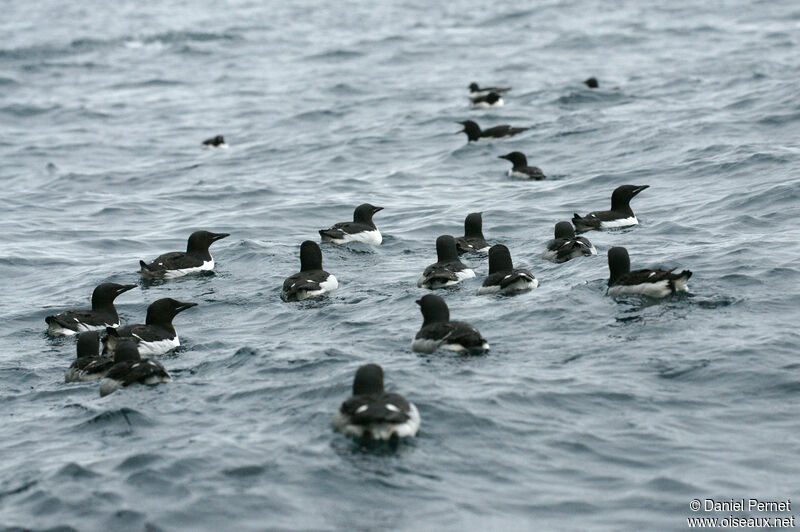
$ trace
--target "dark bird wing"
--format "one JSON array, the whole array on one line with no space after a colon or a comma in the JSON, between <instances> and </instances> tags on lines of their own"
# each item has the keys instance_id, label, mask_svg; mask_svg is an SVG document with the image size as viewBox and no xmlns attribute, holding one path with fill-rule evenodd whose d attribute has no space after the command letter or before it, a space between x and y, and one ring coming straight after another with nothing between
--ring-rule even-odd
<instances>
[{"instance_id":1,"label":"dark bird wing","mask_svg":"<svg viewBox=\"0 0 800 532\"><path fill-rule=\"evenodd\" d=\"M498 282L501 288L505 288L510 285L516 282L520 281L533 282L535 278L531 272L527 270L521 269L517 269L519 270L514 270L510 273L506 272L502 278Z\"/></svg>"},{"instance_id":2,"label":"dark bird wing","mask_svg":"<svg viewBox=\"0 0 800 532\"><path fill-rule=\"evenodd\" d=\"M459 279L455 272L464 268L462 263L460 268L454 268L454 263L435 263L430 265L424 270L423 275L424 282L428 284L435 283L446 283L452 281L458 281Z\"/></svg>"},{"instance_id":3,"label":"dark bird wing","mask_svg":"<svg viewBox=\"0 0 800 532\"><path fill-rule=\"evenodd\" d=\"M451 329L445 339L449 343L456 343L461 345L468 350L472 351L477 350L483 350L486 342L477 329L468 323L456 321L454 322L451 321L446 324Z\"/></svg>"},{"instance_id":4,"label":"dark bird wing","mask_svg":"<svg viewBox=\"0 0 800 532\"><path fill-rule=\"evenodd\" d=\"M135 383L144 383L153 376L161 380L167 380L171 378L163 366L157 361L150 359L144 359L136 362L131 361L127 361L115 364L112 366L106 375L106 378L118 381L124 386L128 386Z\"/></svg>"},{"instance_id":5,"label":"dark bird wing","mask_svg":"<svg viewBox=\"0 0 800 532\"><path fill-rule=\"evenodd\" d=\"M459 254L462 254L470 252L475 252L488 247L488 243L484 239L461 237L455 238L457 249Z\"/></svg>"},{"instance_id":6,"label":"dark bird wing","mask_svg":"<svg viewBox=\"0 0 800 532\"><path fill-rule=\"evenodd\" d=\"M677 274L673 273L675 268L668 270L658 270L644 269L631 271L617 279L611 286L628 286L649 283L658 283L667 280L673 291L675 290L674 281L681 280L684 282L692 276L692 272L687 269Z\"/></svg>"},{"instance_id":7,"label":"dark bird wing","mask_svg":"<svg viewBox=\"0 0 800 532\"><path fill-rule=\"evenodd\" d=\"M320 283L324 282L329 277L328 273L322 270L299 272L289 277L284 281L282 293L283 298L289 300L293 298L301 291L314 291L320 289Z\"/></svg>"},{"instance_id":8,"label":"dark bird wing","mask_svg":"<svg viewBox=\"0 0 800 532\"><path fill-rule=\"evenodd\" d=\"M57 315L49 316L45 318L46 323L51 324L56 324L64 328L77 331L78 323L82 323L93 326L97 326L112 325L109 322L110 317L90 310L68 310Z\"/></svg>"},{"instance_id":9,"label":"dark bird wing","mask_svg":"<svg viewBox=\"0 0 800 532\"><path fill-rule=\"evenodd\" d=\"M529 167L524 168L524 173L528 175L530 179L537 180L543 180L547 178L541 169L537 167Z\"/></svg>"},{"instance_id":10,"label":"dark bird wing","mask_svg":"<svg viewBox=\"0 0 800 532\"><path fill-rule=\"evenodd\" d=\"M173 332L156 325L136 324L121 327L116 329L110 328L107 329L107 336L113 336L123 338L132 338L138 341L151 342L174 338Z\"/></svg>"},{"instance_id":11,"label":"dark bird wing","mask_svg":"<svg viewBox=\"0 0 800 532\"><path fill-rule=\"evenodd\" d=\"M329 237L333 239L341 239L346 234L353 234L361 232L374 230L374 228L362 223L352 222L342 222L336 224L329 229L319 230L320 235L324 237Z\"/></svg>"},{"instance_id":12,"label":"dark bird wing","mask_svg":"<svg viewBox=\"0 0 800 532\"><path fill-rule=\"evenodd\" d=\"M555 262L564 262L580 255L590 255L592 247L591 243L586 238L578 237L573 239L569 238L563 238L551 240L548 244L548 250L556 252Z\"/></svg>"},{"instance_id":13,"label":"dark bird wing","mask_svg":"<svg viewBox=\"0 0 800 532\"><path fill-rule=\"evenodd\" d=\"M397 394L389 393L383 393L378 395L362 396L353 396L341 405L340 411L348 416L352 424L359 425L369 425L377 423L405 423L409 418L410 406L406 399Z\"/></svg>"},{"instance_id":14,"label":"dark bird wing","mask_svg":"<svg viewBox=\"0 0 800 532\"><path fill-rule=\"evenodd\" d=\"M158 272L159 271L193 268L202 266L203 262L200 258L189 255L184 252L172 252L161 255L148 264L140 260L140 265L143 270Z\"/></svg>"},{"instance_id":15,"label":"dark bird wing","mask_svg":"<svg viewBox=\"0 0 800 532\"><path fill-rule=\"evenodd\" d=\"M71 367L78 365L76 368L81 370L86 374L92 374L105 373L114 365L114 361L112 357L104 356L100 356L98 357L85 357L82 359L77 359ZM81 360L86 360L88 363L80 364Z\"/></svg>"},{"instance_id":16,"label":"dark bird wing","mask_svg":"<svg viewBox=\"0 0 800 532\"><path fill-rule=\"evenodd\" d=\"M503 137L507 136L516 135L530 128L526 128L512 127L509 125L501 125L486 129L481 132L481 137Z\"/></svg>"}]
</instances>

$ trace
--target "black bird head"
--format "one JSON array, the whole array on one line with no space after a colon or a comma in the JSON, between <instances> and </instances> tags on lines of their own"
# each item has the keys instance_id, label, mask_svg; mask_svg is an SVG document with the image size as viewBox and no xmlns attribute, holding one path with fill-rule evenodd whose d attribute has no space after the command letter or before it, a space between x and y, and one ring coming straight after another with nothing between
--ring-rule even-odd
<instances>
[{"instance_id":1,"label":"black bird head","mask_svg":"<svg viewBox=\"0 0 800 532\"><path fill-rule=\"evenodd\" d=\"M623 185L613 190L611 201L611 210L616 211L625 212L633 216L633 212L630 207L629 201L639 193L649 187L649 185L638 186L632 185Z\"/></svg>"},{"instance_id":2,"label":"black bird head","mask_svg":"<svg viewBox=\"0 0 800 532\"><path fill-rule=\"evenodd\" d=\"M575 238L575 234L573 226L569 221L558 222L555 226L555 238L558 239L566 238L568 239Z\"/></svg>"},{"instance_id":3,"label":"black bird head","mask_svg":"<svg viewBox=\"0 0 800 532\"><path fill-rule=\"evenodd\" d=\"M207 254L210 245L216 241L229 236L229 233L214 233L206 231L196 231L190 235L187 245L187 253L194 253Z\"/></svg>"},{"instance_id":4,"label":"black bird head","mask_svg":"<svg viewBox=\"0 0 800 532\"><path fill-rule=\"evenodd\" d=\"M523 167L527 166L527 161L526 156L522 153L518 151L514 151L505 155L502 155L497 158L505 159L511 162L515 168L518 167Z\"/></svg>"},{"instance_id":5,"label":"black bird head","mask_svg":"<svg viewBox=\"0 0 800 532\"><path fill-rule=\"evenodd\" d=\"M116 297L121 294L138 286L135 284L124 285L115 283L102 283L95 288L92 295L92 307L94 311L112 306Z\"/></svg>"},{"instance_id":6,"label":"black bird head","mask_svg":"<svg viewBox=\"0 0 800 532\"><path fill-rule=\"evenodd\" d=\"M197 303L189 302L181 302L171 298L164 298L156 301L147 308L146 324L151 325L171 326L172 319L179 313L191 307L197 306Z\"/></svg>"},{"instance_id":7,"label":"black bird head","mask_svg":"<svg viewBox=\"0 0 800 532\"><path fill-rule=\"evenodd\" d=\"M584 85L585 84L590 88L598 88L599 86L598 80L594 77L590 77L584 81Z\"/></svg>"},{"instance_id":8,"label":"black bird head","mask_svg":"<svg viewBox=\"0 0 800 532\"><path fill-rule=\"evenodd\" d=\"M610 273L609 284L610 285L622 276L630 272L630 259L627 250L623 247L611 247L608 252L608 261Z\"/></svg>"},{"instance_id":9,"label":"black bird head","mask_svg":"<svg viewBox=\"0 0 800 532\"><path fill-rule=\"evenodd\" d=\"M458 253L455 239L450 235L442 235L436 239L437 261L441 263L456 262L458 261Z\"/></svg>"},{"instance_id":10,"label":"black bird head","mask_svg":"<svg viewBox=\"0 0 800 532\"><path fill-rule=\"evenodd\" d=\"M319 245L315 242L308 240L302 243L300 249L301 271L307 271L322 270L322 254Z\"/></svg>"},{"instance_id":11,"label":"black bird head","mask_svg":"<svg viewBox=\"0 0 800 532\"><path fill-rule=\"evenodd\" d=\"M465 127L457 133L464 132L468 137L468 141L476 141L480 138L481 130L477 123L473 121L469 120L467 121L457 122Z\"/></svg>"},{"instance_id":12,"label":"black bird head","mask_svg":"<svg viewBox=\"0 0 800 532\"><path fill-rule=\"evenodd\" d=\"M469 213L465 219L464 225L466 237L476 237L483 238L482 227L482 213Z\"/></svg>"},{"instance_id":13,"label":"black bird head","mask_svg":"<svg viewBox=\"0 0 800 532\"><path fill-rule=\"evenodd\" d=\"M353 218L354 222L366 224L375 227L372 219L373 215L383 209L383 207L379 207L366 203L360 205L355 209Z\"/></svg>"},{"instance_id":14,"label":"black bird head","mask_svg":"<svg viewBox=\"0 0 800 532\"><path fill-rule=\"evenodd\" d=\"M353 396L366 395L375 395L383 393L384 389L383 384L383 371L380 365L374 364L368 364L360 366L356 373L353 384Z\"/></svg>"},{"instance_id":15,"label":"black bird head","mask_svg":"<svg viewBox=\"0 0 800 532\"><path fill-rule=\"evenodd\" d=\"M479 87L477 83L474 82L469 85L469 88L471 92L476 92L480 91Z\"/></svg>"},{"instance_id":16,"label":"black bird head","mask_svg":"<svg viewBox=\"0 0 800 532\"><path fill-rule=\"evenodd\" d=\"M115 364L122 362L136 362L141 360L136 341L126 339L121 341L115 346L114 359Z\"/></svg>"},{"instance_id":17,"label":"black bird head","mask_svg":"<svg viewBox=\"0 0 800 532\"><path fill-rule=\"evenodd\" d=\"M488 252L489 264L489 274L500 272L504 272L513 270L513 264L509 250L505 245L498 244L491 247Z\"/></svg>"},{"instance_id":18,"label":"black bird head","mask_svg":"<svg viewBox=\"0 0 800 532\"><path fill-rule=\"evenodd\" d=\"M88 332L83 332L78 335L77 344L77 358L90 357L98 356L100 343L99 338L99 333L96 331L86 331Z\"/></svg>"},{"instance_id":19,"label":"black bird head","mask_svg":"<svg viewBox=\"0 0 800 532\"><path fill-rule=\"evenodd\" d=\"M444 300L439 296L432 294L427 294L415 302L420 306L423 317L423 326L433 323L441 322L445 323L449 322L449 310Z\"/></svg>"}]
</instances>

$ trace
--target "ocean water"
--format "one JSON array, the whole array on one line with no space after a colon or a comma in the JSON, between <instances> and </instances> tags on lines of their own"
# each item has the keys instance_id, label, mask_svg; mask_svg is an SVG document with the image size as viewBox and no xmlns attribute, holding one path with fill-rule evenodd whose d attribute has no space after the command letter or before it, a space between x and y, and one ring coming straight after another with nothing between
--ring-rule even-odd
<instances>
[{"instance_id":1,"label":"ocean water","mask_svg":"<svg viewBox=\"0 0 800 532\"><path fill-rule=\"evenodd\" d=\"M0 16L0 398L0 527L4 530L684 530L691 499L799 499L800 313L800 62L800 5L791 1L641 2L544 1L535 3L323 2L42 2L6 2ZM75 355L74 340L48 338L43 317L66 308L87 306L93 287L103 281L140 282L116 303L123 322L142 322L147 304L163 296L200 303L174 320L184 345L161 359L175 381L153 388L131 388L100 399L96 383L65 385L62 374ZM487 239L508 245L516 263L536 274L542 286L517 297L475 296L488 267L485 257L468 258L479 277L443 293L454 317L476 325L493 347L486 357L414 354L409 345L421 323L415 279L434 258L436 236L461 233L465 214L482 210ZM394 449L363 447L331 431L331 416L348 395L356 368L371 361L384 366L387 387L417 404L423 420L419 437ZM334 222L347 220L362 201L386 207L374 218L385 239L379 248L323 246L324 268L339 277L340 289L328 300L286 305L279 297L282 280L299 269L298 244ZM588 234L600 255L555 266L540 257L556 222L608 206L611 190L625 183L651 186L631 203L642 225L621 231ZM634 267L673 266L692 269L691 294L658 302L605 297L606 251L615 244L628 247ZM213 246L216 275L142 284L137 261L183 247L188 234L200 228L232 234ZM532 127L514 139L469 145L456 120ZM470 111L465 88L471 82L512 85L504 108ZM549 176L543 182L507 178L508 163L496 156L520 150ZM202 150L200 142L223 133L230 149ZM601 88L589 91L580 81L597 75Z\"/></svg>"}]
</instances>

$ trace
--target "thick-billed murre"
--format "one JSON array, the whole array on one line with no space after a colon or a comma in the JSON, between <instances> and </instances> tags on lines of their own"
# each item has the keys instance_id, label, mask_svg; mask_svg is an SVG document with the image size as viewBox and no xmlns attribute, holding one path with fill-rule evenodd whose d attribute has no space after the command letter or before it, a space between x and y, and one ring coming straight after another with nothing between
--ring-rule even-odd
<instances>
[{"instance_id":1,"label":"thick-billed murre","mask_svg":"<svg viewBox=\"0 0 800 532\"><path fill-rule=\"evenodd\" d=\"M383 207L377 207L366 203L360 205L355 209L352 222L340 222L327 229L319 230L322 242L331 242L335 244L345 244L349 242L361 242L376 246L381 244L382 240L382 236L373 221L373 215L383 209Z\"/></svg>"},{"instance_id":2,"label":"thick-billed murre","mask_svg":"<svg viewBox=\"0 0 800 532\"><path fill-rule=\"evenodd\" d=\"M489 349L489 345L476 328L466 322L456 321L450 321L449 309L444 300L436 295L428 294L416 301L423 316L423 323L412 343L412 350L417 352L432 353L439 349L454 351L467 354L481 354Z\"/></svg>"},{"instance_id":3,"label":"thick-billed murre","mask_svg":"<svg viewBox=\"0 0 800 532\"><path fill-rule=\"evenodd\" d=\"M525 269L515 269L508 248L504 245L498 244L489 248L489 274L478 290L478 294L502 293L507 294L531 290L538 286L538 281L530 271Z\"/></svg>"},{"instance_id":4,"label":"thick-billed murre","mask_svg":"<svg viewBox=\"0 0 800 532\"><path fill-rule=\"evenodd\" d=\"M608 283L608 295L613 296L632 294L639 294L655 298L662 298L677 292L688 292L687 282L692 275L692 271L684 270L678 274L674 273L675 267L669 270L651 269L630 270L630 259L627 250L623 247L612 247L608 252L608 260L610 275Z\"/></svg>"},{"instance_id":5,"label":"thick-billed murre","mask_svg":"<svg viewBox=\"0 0 800 532\"><path fill-rule=\"evenodd\" d=\"M318 243L311 241L305 241L301 244L300 251L301 268L299 272L290 276L284 281L281 296L284 301L299 301L311 297L319 296L338 288L338 281L335 277L322 269L322 253Z\"/></svg>"},{"instance_id":6,"label":"thick-billed murre","mask_svg":"<svg viewBox=\"0 0 800 532\"><path fill-rule=\"evenodd\" d=\"M635 215L630 206L630 200L642 191L650 187L647 185L637 186L633 185L623 185L618 187L613 191L611 201L611 210L607 211L598 211L592 212L585 216L574 214L572 221L577 232L584 232L592 230L603 229L618 228L632 226L638 224L638 220Z\"/></svg>"},{"instance_id":7,"label":"thick-billed murre","mask_svg":"<svg viewBox=\"0 0 800 532\"><path fill-rule=\"evenodd\" d=\"M179 313L189 308L197 306L197 303L181 302L171 298L162 298L148 306L145 324L133 324L115 329L109 327L104 338L104 353L114 352L117 344L124 339L131 339L137 342L140 354L145 355L157 355L165 353L180 345L179 337L172 323L173 318Z\"/></svg>"},{"instance_id":8,"label":"thick-billed murre","mask_svg":"<svg viewBox=\"0 0 800 532\"><path fill-rule=\"evenodd\" d=\"M427 267L417 281L417 286L432 289L440 288L454 285L466 279L475 277L474 271L462 263L459 259L455 239L449 235L442 235L436 239L437 262L432 264Z\"/></svg>"},{"instance_id":9,"label":"thick-billed murre","mask_svg":"<svg viewBox=\"0 0 800 532\"><path fill-rule=\"evenodd\" d=\"M119 318L114 303L115 298L121 294L138 286L134 284L125 285L114 283L102 283L95 288L92 295L92 310L79 310L71 309L55 315L48 316L44 319L48 325L48 333L71 336L83 331L104 330L108 327L119 327Z\"/></svg>"},{"instance_id":10,"label":"thick-billed murre","mask_svg":"<svg viewBox=\"0 0 800 532\"><path fill-rule=\"evenodd\" d=\"M199 272L213 270L215 264L208 248L216 241L227 237L230 233L214 233L206 231L196 231L189 236L186 252L172 252L161 255L148 264L143 261L139 262L142 275L146 277L159 278L173 278Z\"/></svg>"},{"instance_id":11,"label":"thick-billed murre","mask_svg":"<svg viewBox=\"0 0 800 532\"><path fill-rule=\"evenodd\" d=\"M547 243L546 250L543 255L543 258L558 263L562 263L577 257L584 256L593 255L597 253L595 248L587 238L583 237L576 237L574 229L571 223L567 221L562 221L555 224L554 238Z\"/></svg>"}]
</instances>

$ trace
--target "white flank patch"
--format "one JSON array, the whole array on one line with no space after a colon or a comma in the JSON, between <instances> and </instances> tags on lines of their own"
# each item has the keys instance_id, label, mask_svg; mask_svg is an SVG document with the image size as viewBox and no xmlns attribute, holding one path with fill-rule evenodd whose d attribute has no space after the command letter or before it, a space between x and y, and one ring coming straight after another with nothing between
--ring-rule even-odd
<instances>
[{"instance_id":1,"label":"white flank patch","mask_svg":"<svg viewBox=\"0 0 800 532\"><path fill-rule=\"evenodd\" d=\"M139 338L138 349L140 356L155 355L163 354L181 345L177 334L173 339L167 339L149 342L142 341L138 336L134 335L134 337Z\"/></svg>"},{"instance_id":2,"label":"white flank patch","mask_svg":"<svg viewBox=\"0 0 800 532\"><path fill-rule=\"evenodd\" d=\"M502 98L500 98L493 104L486 102L472 103L471 106L474 109L488 109L497 107L501 107L505 104Z\"/></svg>"},{"instance_id":3,"label":"white flank patch","mask_svg":"<svg viewBox=\"0 0 800 532\"><path fill-rule=\"evenodd\" d=\"M170 270L166 270L163 276L166 279L175 278L191 274L200 272L213 270L215 265L213 257L209 261L205 261L202 265L198 267L181 269ZM146 269L141 271L147 275Z\"/></svg>"},{"instance_id":4,"label":"white flank patch","mask_svg":"<svg viewBox=\"0 0 800 532\"><path fill-rule=\"evenodd\" d=\"M539 283L537 279L521 279L504 288L502 293L509 293L525 291L531 290L537 288Z\"/></svg>"},{"instance_id":5,"label":"white flank patch","mask_svg":"<svg viewBox=\"0 0 800 532\"><path fill-rule=\"evenodd\" d=\"M115 328L119 327L120 323L99 325L98 326L90 325L79 322L77 324L77 330L68 329L63 327L57 323L48 324L48 331L50 334L57 335L71 336L88 331L105 331L107 327L111 327Z\"/></svg>"},{"instance_id":6,"label":"white flank patch","mask_svg":"<svg viewBox=\"0 0 800 532\"><path fill-rule=\"evenodd\" d=\"M382 243L382 234L376 229L371 231L367 231L351 234L346 234L340 239L330 239L329 241L335 244L345 244L351 242L362 242L370 245L377 246Z\"/></svg>"},{"instance_id":7,"label":"white flank patch","mask_svg":"<svg viewBox=\"0 0 800 532\"><path fill-rule=\"evenodd\" d=\"M338 287L338 282L335 276L329 274L328 278L319 284L320 288L319 290L315 290L301 291L297 292L296 298L298 301L313 297L320 296L337 289Z\"/></svg>"},{"instance_id":8,"label":"white flank patch","mask_svg":"<svg viewBox=\"0 0 800 532\"><path fill-rule=\"evenodd\" d=\"M626 218L609 221L605 221L601 222L600 227L604 229L617 228L630 226L637 225L638 221L636 216Z\"/></svg>"},{"instance_id":9,"label":"white flank patch","mask_svg":"<svg viewBox=\"0 0 800 532\"><path fill-rule=\"evenodd\" d=\"M465 279L475 278L476 276L475 272L471 269L467 268L466 269L456 272L456 275L458 279L458 281L467 280Z\"/></svg>"},{"instance_id":10,"label":"white flank patch","mask_svg":"<svg viewBox=\"0 0 800 532\"><path fill-rule=\"evenodd\" d=\"M417 408L413 403L409 403L410 408L408 413L409 419L403 423L378 423L364 426L351 424L349 417L337 412L333 420L334 429L346 435L361 438L367 431L375 440L389 440L395 435L401 438L416 436L421 423L421 418Z\"/></svg>"},{"instance_id":11,"label":"white flank patch","mask_svg":"<svg viewBox=\"0 0 800 532\"><path fill-rule=\"evenodd\" d=\"M428 353L432 353L436 351L439 347L442 342L440 340L428 339L421 338L419 339L414 339L412 342L412 350L416 352Z\"/></svg>"},{"instance_id":12,"label":"white flank patch","mask_svg":"<svg viewBox=\"0 0 800 532\"><path fill-rule=\"evenodd\" d=\"M103 378L100 383L100 396L103 397L112 393L122 388L122 387L119 381L107 378Z\"/></svg>"},{"instance_id":13,"label":"white flank patch","mask_svg":"<svg viewBox=\"0 0 800 532\"><path fill-rule=\"evenodd\" d=\"M668 280L664 280L654 283L647 282L634 285L621 285L613 286L608 289L608 295L613 296L627 295L634 294L643 295L654 298L662 298L670 295L672 291Z\"/></svg>"},{"instance_id":14,"label":"white flank patch","mask_svg":"<svg viewBox=\"0 0 800 532\"><path fill-rule=\"evenodd\" d=\"M688 292L689 288L687 283L688 279L683 277L680 278L673 281L674 285L676 291L679 291Z\"/></svg>"},{"instance_id":15,"label":"white flank patch","mask_svg":"<svg viewBox=\"0 0 800 532\"><path fill-rule=\"evenodd\" d=\"M478 288L477 294L479 295L492 294L500 292L501 289L499 285L493 285L491 286L482 286Z\"/></svg>"}]
</instances>

